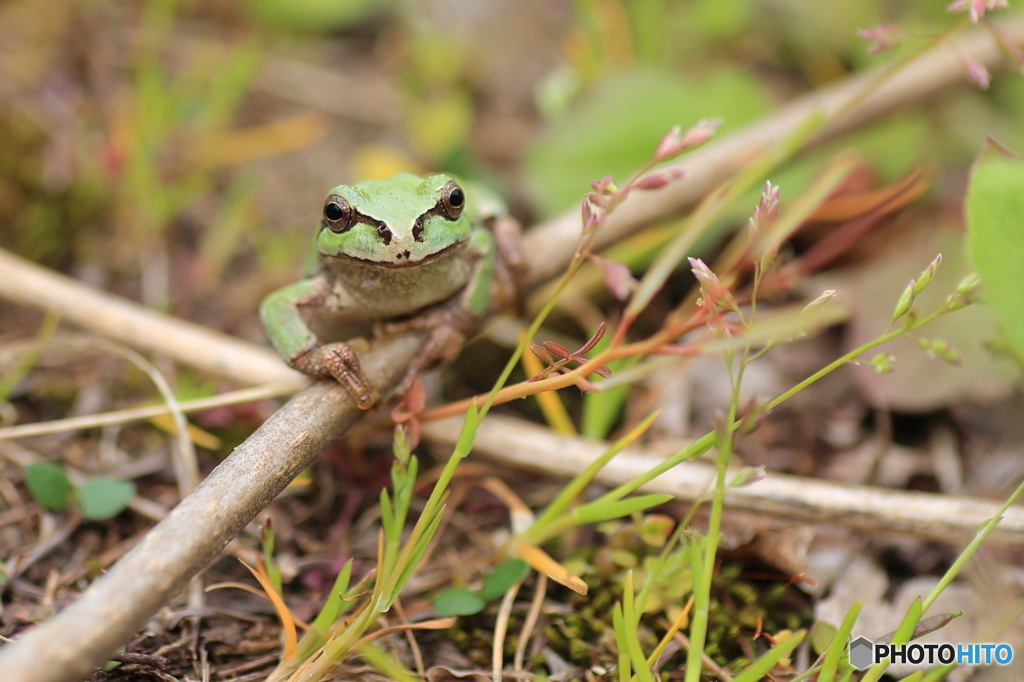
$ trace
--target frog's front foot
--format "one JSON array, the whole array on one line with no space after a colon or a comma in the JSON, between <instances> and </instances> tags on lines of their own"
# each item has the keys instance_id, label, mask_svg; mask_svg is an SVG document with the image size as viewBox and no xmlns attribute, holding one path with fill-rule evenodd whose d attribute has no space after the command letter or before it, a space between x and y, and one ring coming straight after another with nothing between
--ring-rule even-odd
<instances>
[{"instance_id":1,"label":"frog's front foot","mask_svg":"<svg viewBox=\"0 0 1024 682\"><path fill-rule=\"evenodd\" d=\"M316 378L333 377L348 391L359 409L368 410L378 402L379 397L362 371L358 356L348 343L336 342L313 348L292 361L292 366L299 371Z\"/></svg>"}]
</instances>

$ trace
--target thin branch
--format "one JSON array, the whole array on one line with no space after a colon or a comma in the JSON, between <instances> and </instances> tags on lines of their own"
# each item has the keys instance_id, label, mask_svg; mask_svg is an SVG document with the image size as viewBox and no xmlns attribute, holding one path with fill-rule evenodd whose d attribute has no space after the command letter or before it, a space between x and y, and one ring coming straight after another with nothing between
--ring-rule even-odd
<instances>
[{"instance_id":1,"label":"thin branch","mask_svg":"<svg viewBox=\"0 0 1024 682\"><path fill-rule=\"evenodd\" d=\"M104 426L136 422L171 413L171 407L166 404L159 404L42 422L35 422L0 428L0 441L5 440L73 431ZM295 393L295 384L287 383L269 384L227 392L208 397L178 402L178 406L183 413L191 413L219 407L234 405L288 395Z\"/></svg>"},{"instance_id":2,"label":"thin branch","mask_svg":"<svg viewBox=\"0 0 1024 682\"><path fill-rule=\"evenodd\" d=\"M724 502L729 509L756 513L772 517L842 526L857 530L902 532L945 542L974 538L980 526L999 512L1000 502L983 499L931 493L896 490L770 473L754 485L727 489ZM572 477L605 452L607 445L576 437L555 434L545 427L504 415L490 415L478 428L473 454L490 460L559 477ZM683 500L705 499L713 489L717 466L699 459L674 468L639 489L643 493L666 493ZM665 461L665 452L656 453L640 448L627 448L601 470L595 480L609 487L619 486ZM989 539L994 542L1018 545L1024 542L1024 507L1010 507ZM437 445L452 445L458 437L462 419L454 418L423 424L423 436Z\"/></svg>"},{"instance_id":3,"label":"thin branch","mask_svg":"<svg viewBox=\"0 0 1024 682\"><path fill-rule=\"evenodd\" d=\"M163 354L184 364L234 379L246 385L283 382L291 383L296 390L309 383L308 378L288 368L272 350L188 321L155 311L110 293L86 286L76 280L47 269L0 249L0 297L25 305L56 311L62 318L90 331L133 347Z\"/></svg>"}]
</instances>

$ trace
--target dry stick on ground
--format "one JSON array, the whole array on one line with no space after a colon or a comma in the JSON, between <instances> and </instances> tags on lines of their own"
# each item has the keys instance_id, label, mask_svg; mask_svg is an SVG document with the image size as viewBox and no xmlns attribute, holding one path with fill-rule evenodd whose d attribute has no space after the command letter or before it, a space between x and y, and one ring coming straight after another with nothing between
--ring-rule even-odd
<instances>
[{"instance_id":1,"label":"dry stick on ground","mask_svg":"<svg viewBox=\"0 0 1024 682\"><path fill-rule=\"evenodd\" d=\"M84 676L134 633L194 575L204 567L284 486L331 442L362 417L340 386L320 381L302 391L253 434L137 546L56 617L33 628L15 642L0 647L0 666L6 682L70 682ZM286 380L302 381L265 351L238 340L183 322L174 321L113 297L78 286L0 252L0 296L60 311L64 318L138 347L151 349L194 366L200 366L247 383ZM766 147L797 129L811 111L835 112L858 98L871 76L856 78L787 106L758 125L708 146L681 163L690 177L667 190L635 195L615 213L599 243L604 245L652 221L678 211ZM917 60L828 125L822 136L836 135L962 79L962 65L945 47ZM567 216L528 233L526 252L532 282L540 282L556 272L573 253L579 233L579 217ZM414 336L383 345L365 359L366 374L378 385L390 385L402 372L418 348L419 339ZM978 30L956 43L960 54L994 69L1002 60L991 39ZM1002 25L1016 39L1024 35L1024 17Z\"/></svg>"},{"instance_id":2,"label":"dry stick on ground","mask_svg":"<svg viewBox=\"0 0 1024 682\"><path fill-rule=\"evenodd\" d=\"M889 489L769 473L754 485L726 490L725 501L727 508L805 522L834 524L857 530L905 532L946 542L974 538L980 525L997 514L1002 502L966 497ZM592 463L606 449L606 445L582 438L557 435L549 429L520 419L491 414L478 429L473 454L493 461L531 469L558 477L572 477ZM714 463L704 460L688 462L668 471L638 490L647 493L668 493L679 499L692 500L711 495L717 470ZM627 448L600 471L596 481L614 487L633 479L661 464L669 453L637 447ZM988 539L992 542L1020 545L1024 540L1024 507L1011 507ZM423 437L442 448L453 445L460 433L461 417L423 424Z\"/></svg>"}]
</instances>

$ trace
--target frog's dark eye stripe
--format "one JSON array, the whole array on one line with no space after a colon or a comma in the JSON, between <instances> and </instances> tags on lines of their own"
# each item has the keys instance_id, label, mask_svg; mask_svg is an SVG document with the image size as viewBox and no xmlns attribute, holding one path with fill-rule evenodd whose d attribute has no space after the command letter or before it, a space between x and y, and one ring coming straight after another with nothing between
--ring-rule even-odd
<instances>
[{"instance_id":1,"label":"frog's dark eye stripe","mask_svg":"<svg viewBox=\"0 0 1024 682\"><path fill-rule=\"evenodd\" d=\"M458 220L465 206L465 193L454 181L450 181L440 191L441 196L434 207L420 215L413 224L412 231L413 240L420 243L424 242L423 234L427 218L434 216L442 216L451 221Z\"/></svg>"},{"instance_id":2,"label":"frog's dark eye stripe","mask_svg":"<svg viewBox=\"0 0 1024 682\"><path fill-rule=\"evenodd\" d=\"M361 216L366 223L376 227L377 231L378 237L385 246L390 245L392 238L392 233L385 223L365 216Z\"/></svg>"}]
</instances>

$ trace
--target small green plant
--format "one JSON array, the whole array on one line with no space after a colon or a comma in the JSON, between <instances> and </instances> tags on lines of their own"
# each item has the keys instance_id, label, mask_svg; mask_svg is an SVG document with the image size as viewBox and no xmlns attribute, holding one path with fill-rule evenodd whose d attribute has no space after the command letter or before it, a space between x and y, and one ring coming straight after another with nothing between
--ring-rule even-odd
<instances>
[{"instance_id":1,"label":"small green plant","mask_svg":"<svg viewBox=\"0 0 1024 682\"><path fill-rule=\"evenodd\" d=\"M62 511L73 505L78 507L85 519L96 521L112 518L125 509L137 490L133 482L117 480L104 476L90 476L77 486L72 483L63 467L57 464L36 462L28 465L24 470L25 483L32 497L50 511Z\"/></svg>"},{"instance_id":2,"label":"small green plant","mask_svg":"<svg viewBox=\"0 0 1024 682\"><path fill-rule=\"evenodd\" d=\"M530 570L527 563L519 559L509 559L499 564L491 574L487 575L479 591L460 587L449 588L438 595L434 602L435 611L442 616L460 616L476 614L483 610L487 603L504 595L513 585L527 576Z\"/></svg>"}]
</instances>

